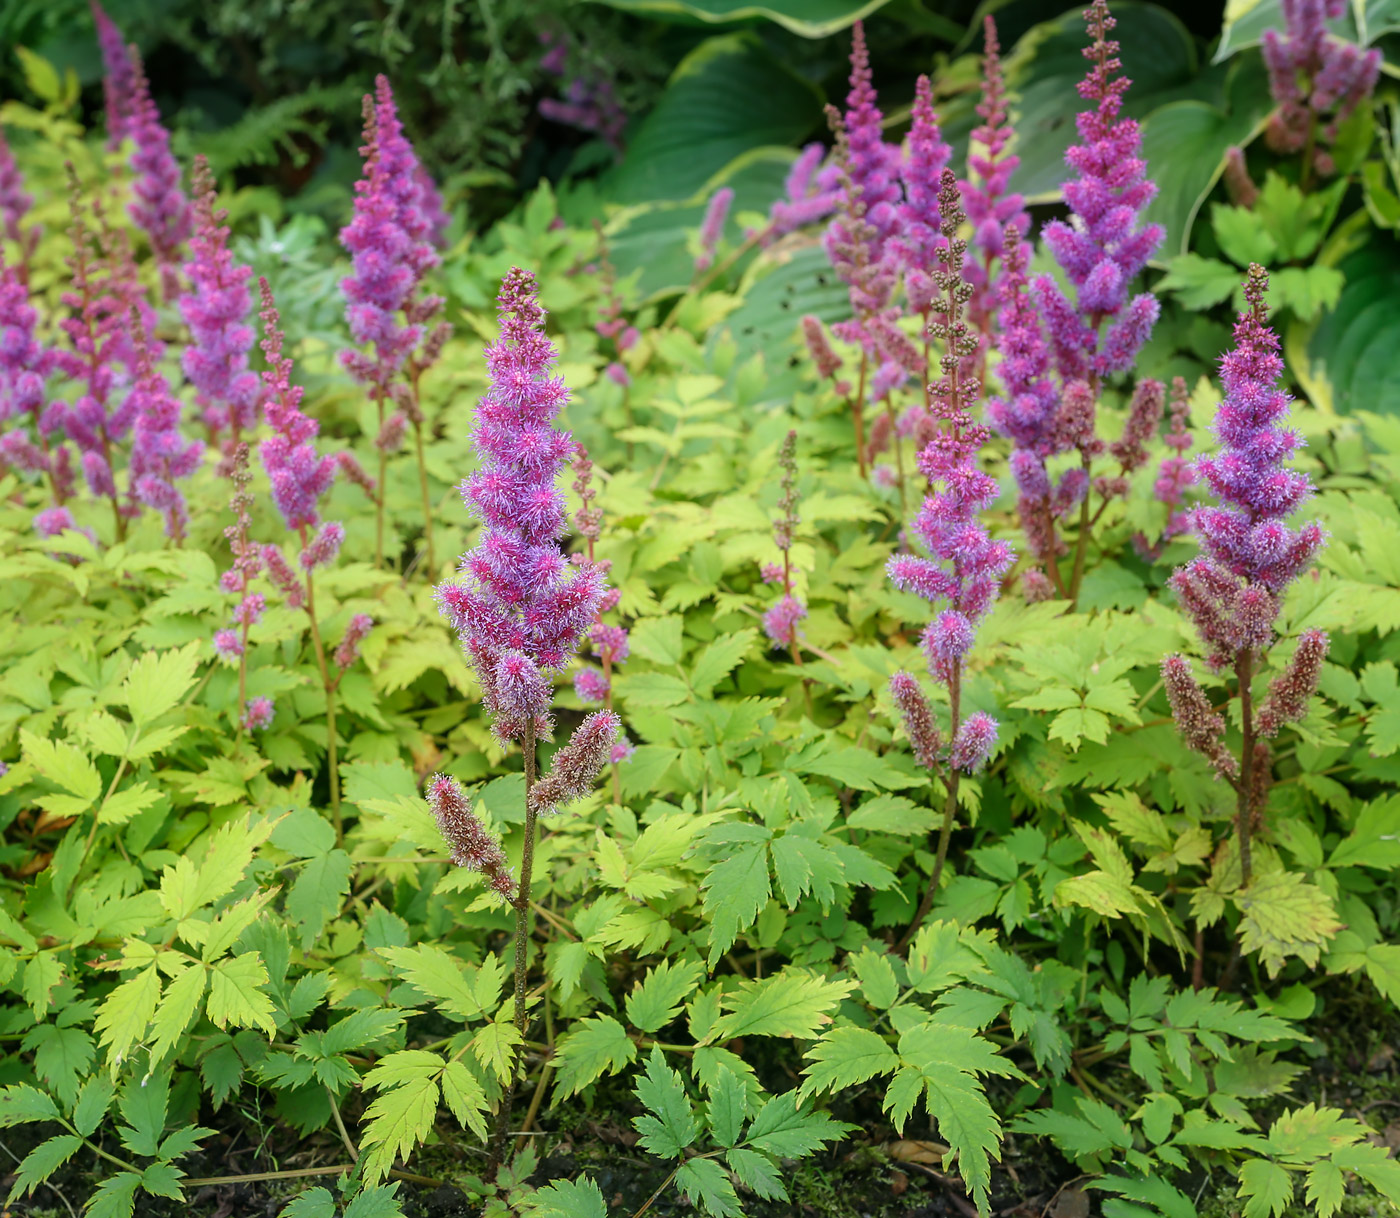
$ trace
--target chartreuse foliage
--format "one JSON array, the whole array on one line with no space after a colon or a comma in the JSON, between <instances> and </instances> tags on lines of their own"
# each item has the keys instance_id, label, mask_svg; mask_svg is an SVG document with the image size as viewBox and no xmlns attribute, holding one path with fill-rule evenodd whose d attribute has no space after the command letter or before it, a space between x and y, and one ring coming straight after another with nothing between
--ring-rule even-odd
<instances>
[{"instance_id":1,"label":"chartreuse foliage","mask_svg":"<svg viewBox=\"0 0 1400 1218\"><path fill-rule=\"evenodd\" d=\"M421 391L432 426L426 456L440 552L462 553L472 539L456 500L499 277L513 264L536 270L573 400L564 417L600 468L604 558L632 644L612 690L636 753L568 816L550 819L536 855L527 1039L516 1032L507 913L473 873L454 868L419 792L429 773L452 773L518 861L524 780L481 716L478 691L419 573L374 569L374 505L338 484L326 512L348 530L341 561L317 576L317 612L329 647L358 612L377 624L337 691L345 840L327 820L326 700L300 612L274 601L250 635L247 695L276 702L274 728L255 737L232 726L238 684L207 643L229 612L218 584L229 490L209 459L189 484L190 538L177 549L146 519L120 544L97 512L57 540L33 535L33 484L0 474L0 778L2 1126L30 1126L11 1194L17 1201L55 1180L100 1218L126 1218L153 1196L189 1201L182 1179L221 1170L211 1132L261 1124L344 1159L345 1178L312 1181L284 1212L292 1218L390 1218L421 1170L449 1174L495 1218L606 1218L611 1200L589 1175L546 1180L534 1141L486 1180L477 1151L521 1050L530 1076L515 1120L550 1134L592 1105L612 1112L697 1211L723 1218L792 1193L804 1160L826 1161L841 1138L935 1137L949 1148L942 1167L985 1213L1009 1194L1000 1154L1006 1133L1054 1150L1116 1217L1193 1214L1201 1178L1250 1218L1304 1206L1331 1215L1350 1191L1400 1199L1400 1169L1369 1138L1372 1118L1312 1095L1306 1061L1354 1004L1378 1025L1400 1002L1400 635L1400 423L1368 388L1389 375L1385 268L1358 216L1385 215L1384 180L1357 168L1368 190L1304 189L1285 166L1269 166L1249 213L1213 187L1225 145L1257 125L1237 110L1246 56L1202 84L1187 33L1160 8L1123 10L1125 45L1166 47L1146 95L1146 141L1185 106L1207 109L1203 158L1184 158L1158 218L1198 214L1194 231L1173 231L1163 321L1140 371L1190 377L1190 429L1203 444L1216 404L1208 370L1226 340L1213 319L1250 259L1272 261L1294 378L1313 400L1296 408L1329 545L1283 606L1282 637L1326 629L1333 647L1306 717L1284 730L1246 889L1231 831L1232 794L1178 738L1158 678L1162 654L1194 645L1164 577L1195 551L1186 536L1157 547L1167 513L1150 492L1157 457L1103 513L1076 610L1007 592L983 624L962 687L964 712L997 708L1002 734L988 769L961 781L954 843L930 917L896 953L923 890L947 793L915 765L884 690L895 668L917 669L923 606L884 578L903 517L895 494L856 477L845 407L801 362L792 322L802 311L840 312L817 250L763 251L703 289L664 302L684 209L633 165L616 172L644 201L604 218L640 341L624 354L630 388L602 373L616 354L595 332L602 288L592 227L563 223L548 187L485 236L447 255L442 276L456 333ZM358 444L374 411L338 368L337 268L314 221L277 225L247 192L230 195L238 253L270 276L327 451ZM38 302L52 311L64 282L60 160L95 179L102 157L70 120L62 84L47 113L7 106L45 227L31 271ZM762 640L778 446L797 429L801 522L790 556L804 619L800 665ZM1081 63L1061 20L1027 32L1007 71L1028 105ZM420 488L411 469L385 488L391 552L413 552ZM719 74L768 55L750 35L727 33L695 63ZM774 139L794 133L811 91L787 77ZM254 481L256 539L280 540L264 481ZM698 2L656 6L708 20L740 10ZM990 513L994 534L1015 538L1010 495ZM831 2L812 22L840 23L864 6ZM1115 435L1125 404L1108 393L1104 432ZM561 730L582 707L561 685ZM1047 137L1030 167L1059 164Z\"/></svg>"}]
</instances>

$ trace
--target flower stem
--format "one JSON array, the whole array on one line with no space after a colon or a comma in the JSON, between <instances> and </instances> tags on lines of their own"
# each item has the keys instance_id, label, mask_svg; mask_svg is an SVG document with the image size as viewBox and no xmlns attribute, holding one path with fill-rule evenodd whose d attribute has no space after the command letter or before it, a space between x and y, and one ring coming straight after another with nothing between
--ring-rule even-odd
<instances>
[{"instance_id":1,"label":"flower stem","mask_svg":"<svg viewBox=\"0 0 1400 1218\"><path fill-rule=\"evenodd\" d=\"M1253 793L1255 785L1254 766L1255 732L1252 695L1253 651L1246 647L1238 655L1236 661L1236 675L1239 684L1243 737L1236 823L1242 876L1241 887L1247 890L1252 880L1252 847Z\"/></svg>"},{"instance_id":2,"label":"flower stem","mask_svg":"<svg viewBox=\"0 0 1400 1218\"><path fill-rule=\"evenodd\" d=\"M515 1025L521 1041L514 1054L510 1081L502 1097L489 1158L488 1175L503 1161L513 1102L520 1078L524 1057L524 1045L527 1023L526 1001L529 941L533 922L533 909L530 899L533 859L536 831L536 814L530 804L530 795L535 782L536 746L534 722L527 722L522 743L525 790L525 821L519 884L516 901L515 952Z\"/></svg>"},{"instance_id":3,"label":"flower stem","mask_svg":"<svg viewBox=\"0 0 1400 1218\"><path fill-rule=\"evenodd\" d=\"M335 694L336 685L330 678L315 607L313 578L311 572L307 572L306 578L307 600L306 607L309 619L314 651L326 698L327 730L327 753L331 805L337 845L343 843L343 829L341 812L338 769ZM304 549L306 540L304 527L302 531Z\"/></svg>"},{"instance_id":4,"label":"flower stem","mask_svg":"<svg viewBox=\"0 0 1400 1218\"><path fill-rule=\"evenodd\" d=\"M852 413L859 474L863 481L867 476L867 468L866 464L863 414L868 362L868 356L862 352L857 391L852 403Z\"/></svg>"}]
</instances>

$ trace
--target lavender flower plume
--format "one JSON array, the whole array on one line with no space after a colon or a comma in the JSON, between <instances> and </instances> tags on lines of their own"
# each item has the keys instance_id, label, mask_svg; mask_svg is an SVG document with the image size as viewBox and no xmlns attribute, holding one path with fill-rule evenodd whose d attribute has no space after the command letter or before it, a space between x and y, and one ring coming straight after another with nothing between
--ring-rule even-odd
<instances>
[{"instance_id":1,"label":"lavender flower plume","mask_svg":"<svg viewBox=\"0 0 1400 1218\"><path fill-rule=\"evenodd\" d=\"M422 337L422 323L404 318L421 278L439 261L432 244L432 221L424 209L418 175L421 167L403 130L387 77L377 77L375 94L365 96L364 172L355 187L354 218L340 233L341 243L351 256L353 273L341 281L351 335L357 344L374 346L373 358L355 350L342 353L342 359L350 373L382 396Z\"/></svg>"},{"instance_id":2,"label":"lavender flower plume","mask_svg":"<svg viewBox=\"0 0 1400 1218\"><path fill-rule=\"evenodd\" d=\"M829 216L835 209L840 197L833 178L830 183L823 181L819 171L826 156L826 147L820 141L805 145L785 179L784 196L774 202L770 210L768 224L762 235L762 243L768 245L784 235Z\"/></svg>"},{"instance_id":3,"label":"lavender flower plume","mask_svg":"<svg viewBox=\"0 0 1400 1218\"><path fill-rule=\"evenodd\" d=\"M901 717L917 762L927 770L935 771L939 763L942 740L927 699L917 681L911 674L900 671L892 675L889 682L889 690Z\"/></svg>"},{"instance_id":4,"label":"lavender flower plume","mask_svg":"<svg viewBox=\"0 0 1400 1218\"><path fill-rule=\"evenodd\" d=\"M1238 761L1224 745L1225 721L1214 709L1192 673L1190 661L1180 654L1171 654L1163 659L1161 673L1173 718L1187 745L1204 756L1221 777L1232 778L1238 773Z\"/></svg>"},{"instance_id":5,"label":"lavender flower plume","mask_svg":"<svg viewBox=\"0 0 1400 1218\"><path fill-rule=\"evenodd\" d=\"M164 518L167 535L178 542L184 538L188 515L184 496L177 483L192 474L199 464L201 445L196 441L187 440L180 432L181 406L164 375L156 368L139 315L134 315L138 349L137 378L131 394L134 414L133 439L129 469L131 492L137 501L160 512Z\"/></svg>"},{"instance_id":6,"label":"lavender flower plume","mask_svg":"<svg viewBox=\"0 0 1400 1218\"><path fill-rule=\"evenodd\" d=\"M734 197L733 189L726 186L715 192L709 199L699 232L700 249L694 264L696 272L704 272L713 265L717 248L723 235L723 231Z\"/></svg>"},{"instance_id":7,"label":"lavender flower plume","mask_svg":"<svg viewBox=\"0 0 1400 1218\"><path fill-rule=\"evenodd\" d=\"M905 269L906 294L912 311L926 316L934 291L932 274L937 264L937 253L944 239L941 234L938 201L938 181L952 151L942 136L932 102L932 87L928 77L921 75L917 80L907 154L900 166L900 177L903 183L903 200L898 209L898 228L892 242L895 254Z\"/></svg>"},{"instance_id":8,"label":"lavender flower plume","mask_svg":"<svg viewBox=\"0 0 1400 1218\"><path fill-rule=\"evenodd\" d=\"M242 724L245 729L251 731L257 731L264 730L271 725L274 715L274 705L270 698L259 696L249 700L244 713Z\"/></svg>"},{"instance_id":9,"label":"lavender flower plume","mask_svg":"<svg viewBox=\"0 0 1400 1218\"><path fill-rule=\"evenodd\" d=\"M135 75L131 120L128 131L135 144L130 163L134 176L134 198L130 206L131 217L146 234L160 269L165 298L172 301L179 292L178 268L183 246L190 234L193 222L189 202L183 190L180 169L170 149L170 136L160 120L139 55L133 46L129 53Z\"/></svg>"},{"instance_id":10,"label":"lavender flower plume","mask_svg":"<svg viewBox=\"0 0 1400 1218\"><path fill-rule=\"evenodd\" d=\"M32 196L26 192L21 172L2 131L0 131L0 229L6 238L15 243L19 249L21 269L33 253L42 232L37 224L25 229L23 222L33 203Z\"/></svg>"},{"instance_id":11,"label":"lavender flower plume","mask_svg":"<svg viewBox=\"0 0 1400 1218\"><path fill-rule=\"evenodd\" d=\"M137 76L134 64L124 37L97 0L89 0L104 67L104 93L106 110L107 148L115 151L130 132L134 118L137 89Z\"/></svg>"},{"instance_id":12,"label":"lavender flower plume","mask_svg":"<svg viewBox=\"0 0 1400 1218\"><path fill-rule=\"evenodd\" d=\"M340 642L337 646L333 656L336 666L342 670L349 668L358 657L360 646L368 635L374 624L374 619L368 614L360 613L353 615Z\"/></svg>"},{"instance_id":13,"label":"lavender flower plume","mask_svg":"<svg viewBox=\"0 0 1400 1218\"><path fill-rule=\"evenodd\" d=\"M0 252L0 428L0 461L28 472L43 474L49 481L55 507L61 507L71 491L71 475L67 475L67 449L51 447L49 436L44 427L49 379L60 363L57 353L38 339L39 312L31 302L28 289L19 269L6 264Z\"/></svg>"},{"instance_id":14,"label":"lavender flower plume","mask_svg":"<svg viewBox=\"0 0 1400 1218\"><path fill-rule=\"evenodd\" d=\"M611 759L612 749L621 728L620 720L610 710L592 712L575 731L569 742L554 755L549 772L532 787L530 794L530 808L538 814L551 814L588 794L602 769Z\"/></svg>"},{"instance_id":15,"label":"lavender flower plume","mask_svg":"<svg viewBox=\"0 0 1400 1218\"><path fill-rule=\"evenodd\" d=\"M1294 530L1283 522L1311 496L1312 486L1308 475L1283 463L1304 444L1301 435L1285 426L1290 398L1276 384L1283 370L1279 340L1267 323L1267 271L1251 265L1245 289L1247 307L1234 326L1235 348L1221 359L1221 383L1225 393L1217 413L1215 431L1223 449L1218 455L1202 457L1197 465L1198 475L1220 502L1219 506L1204 505L1193 512L1192 523L1208 559L1224 571L1277 594L1300 574L1324 543L1325 535L1319 523L1310 520Z\"/></svg>"},{"instance_id":16,"label":"lavender flower plume","mask_svg":"<svg viewBox=\"0 0 1400 1218\"><path fill-rule=\"evenodd\" d=\"M249 320L252 302L250 289L251 267L234 262L230 249L226 211L218 208L213 178L204 156L197 156L193 174L196 226L184 272L191 288L179 298L179 308L194 340L182 352L182 367L194 388L207 426L214 437L227 433L230 451L238 445L241 435L255 428L262 393L259 378L249 367L249 354L255 335Z\"/></svg>"},{"instance_id":17,"label":"lavender flower plume","mask_svg":"<svg viewBox=\"0 0 1400 1218\"><path fill-rule=\"evenodd\" d=\"M896 229L898 222L900 149L884 142L882 129L883 115L878 108L862 21L856 21L852 28L850 87L842 124L849 150L848 172L857 201L862 205L864 218L875 230L880 243Z\"/></svg>"},{"instance_id":18,"label":"lavender flower plume","mask_svg":"<svg viewBox=\"0 0 1400 1218\"><path fill-rule=\"evenodd\" d=\"M538 304L535 276L516 267L505 277L498 300L501 337L485 351L491 384L480 404L473 438L482 467L462 484L463 503L485 524L477 546L464 557L459 568L460 579L437 586L438 607L456 631L480 681L485 704L503 741L521 738L528 727L547 725L548 696L531 705L507 704L501 684L504 664L523 660L543 676L563 669L576 649L582 632L594 621L605 583L597 564L567 562L558 542L565 532L565 502L555 483L561 468L573 453L573 439L552 425L569 394L563 380L553 374L556 352L544 333L544 309Z\"/></svg>"},{"instance_id":19,"label":"lavender flower plume","mask_svg":"<svg viewBox=\"0 0 1400 1218\"><path fill-rule=\"evenodd\" d=\"M1129 287L1165 237L1160 224L1143 224L1140 216L1157 192L1141 156L1141 132L1138 122L1121 116L1123 97L1131 81L1115 75L1121 67L1118 42L1108 37L1115 24L1105 0L1095 0L1083 15L1094 42L1083 52L1094 65L1078 87L1081 98L1096 105L1078 115L1077 127L1082 142L1067 149L1066 160L1077 176L1063 187L1071 221L1053 220L1043 229L1044 239L1077 294L1072 305L1050 275L1037 276L1033 284L1049 329L1058 367L1064 381L1109 375L1129 368L1156 320L1159 306L1151 292L1129 299Z\"/></svg>"},{"instance_id":20,"label":"lavender flower plume","mask_svg":"<svg viewBox=\"0 0 1400 1218\"><path fill-rule=\"evenodd\" d=\"M972 231L966 275L975 290L969 304L969 316L977 327L987 333L998 302L997 285L993 267L1003 253L1006 229L1009 224L1022 237L1029 231L1030 220L1021 193L1009 191L1010 179L1019 165L1020 157L1006 151L1014 132L1010 125L996 24L991 14L984 21L983 90L976 112L983 122L973 131L968 156L968 175L958 184Z\"/></svg>"},{"instance_id":21,"label":"lavender flower plume","mask_svg":"<svg viewBox=\"0 0 1400 1218\"><path fill-rule=\"evenodd\" d=\"M320 425L301 411L303 388L291 384L292 360L283 354L284 340L280 319L267 279L259 278L264 336L261 344L269 368L262 374L264 385L264 415L273 433L260 445L260 456L271 481L272 497L289 530L296 531L315 526L319 521L318 500L330 489L338 464L334 455L318 456L314 443Z\"/></svg>"},{"instance_id":22,"label":"lavender flower plume","mask_svg":"<svg viewBox=\"0 0 1400 1218\"><path fill-rule=\"evenodd\" d=\"M1312 629L1304 632L1293 655L1286 666L1272 681L1258 715L1258 727L1261 737L1275 737L1284 724L1301 720L1305 715L1309 699L1316 690L1329 645L1328 635L1320 630Z\"/></svg>"},{"instance_id":23,"label":"lavender flower plume","mask_svg":"<svg viewBox=\"0 0 1400 1218\"><path fill-rule=\"evenodd\" d=\"M887 574L895 586L943 606L923 633L923 645L931 674L952 692L954 744L962 727L956 707L964 662L974 640L976 624L987 614L999 593L1001 579L1014 561L1014 553L1006 543L992 541L978 516L997 498L997 482L977 467L977 453L990 434L969 413L981 386L966 373L965 358L977 345L962 314L972 290L962 275L968 243L957 234L964 218L955 176L944 168L939 201L945 246L940 250L941 269L936 273L930 332L942 342L939 380L930 387L934 416L944 424L919 455L918 465L933 487L908 531L923 543L929 555L896 553L887 563ZM976 763L976 750L970 744L950 760L960 770ZM982 724L972 742L986 738Z\"/></svg>"},{"instance_id":24,"label":"lavender flower plume","mask_svg":"<svg viewBox=\"0 0 1400 1218\"><path fill-rule=\"evenodd\" d=\"M1280 153L1297 153L1311 147L1312 162L1304 167L1304 177L1314 172L1327 176L1337 170L1331 149L1339 134L1340 126L1375 89L1383 59L1379 47L1368 50L1329 34L1325 22L1343 17L1347 8L1345 0L1283 0L1284 30L1265 29L1261 48L1269 76L1270 92L1277 106L1264 135L1269 147Z\"/></svg>"},{"instance_id":25,"label":"lavender flower plume","mask_svg":"<svg viewBox=\"0 0 1400 1218\"><path fill-rule=\"evenodd\" d=\"M507 860L499 839L488 831L475 815L470 799L457 781L443 773L430 778L426 791L427 802L449 847L454 865L476 871L486 879L489 887L514 905L519 898L518 885L508 866Z\"/></svg>"}]
</instances>

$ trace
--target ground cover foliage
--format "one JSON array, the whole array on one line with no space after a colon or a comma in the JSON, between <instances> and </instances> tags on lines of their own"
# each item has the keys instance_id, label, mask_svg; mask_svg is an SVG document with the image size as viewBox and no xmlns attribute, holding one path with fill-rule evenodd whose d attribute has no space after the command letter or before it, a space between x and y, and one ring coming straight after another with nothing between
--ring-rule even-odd
<instances>
[{"instance_id":1,"label":"ground cover foliage","mask_svg":"<svg viewBox=\"0 0 1400 1218\"><path fill-rule=\"evenodd\" d=\"M933 80L892 82L886 123L862 74L864 6L832 2L821 17L770 5L788 33L854 46L855 80L833 143L797 153L822 99L749 25L705 38L603 172L542 186L488 232L467 232L461 197L426 185L385 79L368 100L362 184L329 231L179 162L116 28L97 25L109 65L108 129L82 129L76 78L25 56L30 101L3 104L0 466L0 868L0 1118L18 1212L162 1213L201 1197L307 1218L411 1214L445 1183L489 1216L864 1209L812 1182L858 1170L917 1205L1039 1213L1070 1188L1105 1216L1386 1212L1400 1202L1400 1169L1381 1134L1394 1099L1315 1084L1343 1023L1367 1067L1389 1082L1399 984L1400 750L1400 424L1392 372L1397 187L1389 9L1250 6L1203 49L1165 9L1124 4L1012 30L998 77L991 26L954 27ZM647 1195L613 1185L622 1154L647 1163ZM644 9L721 22L725 7L696 0ZM1110 39L1133 81L1119 122ZM749 123L743 89L767 93L766 126Z\"/></svg>"}]
</instances>

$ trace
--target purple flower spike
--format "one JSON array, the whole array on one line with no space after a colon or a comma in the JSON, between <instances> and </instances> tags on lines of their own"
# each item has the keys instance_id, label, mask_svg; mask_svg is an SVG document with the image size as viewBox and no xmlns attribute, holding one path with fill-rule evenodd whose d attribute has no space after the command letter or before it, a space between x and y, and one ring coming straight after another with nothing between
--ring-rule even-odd
<instances>
[{"instance_id":1,"label":"purple flower spike","mask_svg":"<svg viewBox=\"0 0 1400 1218\"><path fill-rule=\"evenodd\" d=\"M941 234L938 201L938 181L952 151L942 137L932 102L932 89L928 77L921 75L917 81L907 155L901 166L900 174L904 187L904 202L900 205L898 234L893 241L898 257L906 272L906 292L911 310L926 317L934 290L932 274L937 264L937 252L944 240Z\"/></svg>"},{"instance_id":2,"label":"purple flower spike","mask_svg":"<svg viewBox=\"0 0 1400 1218\"><path fill-rule=\"evenodd\" d=\"M252 731L264 730L271 725L274 715L274 705L268 697L256 697L248 701L242 722L245 729Z\"/></svg>"},{"instance_id":3,"label":"purple flower spike","mask_svg":"<svg viewBox=\"0 0 1400 1218\"><path fill-rule=\"evenodd\" d=\"M505 277L498 300L501 336L485 351L491 384L478 409L474 442L483 464L461 487L464 503L485 525L478 544L460 563L461 582L447 581L436 588L440 610L456 631L480 681L486 706L501 740L514 740L547 727L547 715L520 716L518 702L500 687L500 663L509 653L526 657L541 674L558 673L575 653L582 634L593 623L606 585L597 563L567 563L559 543L566 530L564 498L556 486L561 467L575 454L572 438L552 425L569 394L563 380L552 374L557 354L544 333L544 310L538 303L534 275L515 268Z\"/></svg>"},{"instance_id":4,"label":"purple flower spike","mask_svg":"<svg viewBox=\"0 0 1400 1218\"><path fill-rule=\"evenodd\" d=\"M1269 75L1270 93L1279 107L1271 118L1264 138L1276 152L1297 153L1312 146L1312 162L1304 167L1304 177L1314 172L1328 177L1337 170L1331 151L1342 123L1373 93L1383 58L1380 48L1366 50L1329 34L1324 23L1342 17L1348 9L1344 0L1283 0L1284 30L1265 29L1261 47Z\"/></svg>"},{"instance_id":5,"label":"purple flower spike","mask_svg":"<svg viewBox=\"0 0 1400 1218\"><path fill-rule=\"evenodd\" d=\"M126 42L119 28L115 25L97 0L89 0L104 67L104 88L107 130L107 148L116 150L131 131L134 118L137 89L137 73Z\"/></svg>"},{"instance_id":6,"label":"purple flower spike","mask_svg":"<svg viewBox=\"0 0 1400 1218\"><path fill-rule=\"evenodd\" d=\"M1053 220L1044 227L1044 239L1077 292L1077 305L1071 304L1050 275L1037 276L1033 286L1049 328L1060 374L1066 381L1110 374L1127 368L1148 336L1157 315L1157 303L1149 293L1129 300L1129 286L1165 238L1159 224L1142 224L1140 215L1157 193L1141 155L1141 129L1135 120L1119 117L1129 79L1115 76L1121 67L1118 42L1108 37L1115 24L1105 0L1096 0L1083 14L1094 42L1083 52L1094 65L1078 87L1081 98L1097 105L1076 118L1081 142L1068 148L1065 160L1078 177L1064 186L1064 199L1072 214L1072 221Z\"/></svg>"},{"instance_id":7,"label":"purple flower spike","mask_svg":"<svg viewBox=\"0 0 1400 1218\"><path fill-rule=\"evenodd\" d=\"M165 377L154 366L146 336L137 316L135 324L138 348L137 380L130 397L135 416L129 474L132 495L142 504L160 511L165 518L167 535L178 543L184 538L188 515L183 494L176 483L192 474L199 464L201 445L184 437L180 431L181 406Z\"/></svg>"},{"instance_id":8,"label":"purple flower spike","mask_svg":"<svg viewBox=\"0 0 1400 1218\"><path fill-rule=\"evenodd\" d=\"M2 131L0 133L0 232L19 247L22 270L34 251L41 233L38 225L26 229L22 223L34 201L25 190L22 175Z\"/></svg>"},{"instance_id":9,"label":"purple flower spike","mask_svg":"<svg viewBox=\"0 0 1400 1218\"><path fill-rule=\"evenodd\" d=\"M291 384L292 359L283 355L284 339L277 310L266 278L259 278L265 339L261 343L269 368L262 374L265 387L264 414L274 434L261 443L260 454L271 481L273 499L289 530L302 531L319 523L318 500L330 489L339 463L333 455L318 456L313 443L320 425L301 411L302 388Z\"/></svg>"},{"instance_id":10,"label":"purple flower spike","mask_svg":"<svg viewBox=\"0 0 1400 1218\"><path fill-rule=\"evenodd\" d=\"M770 244L780 237L829 216L839 204L840 192L835 187L835 182L823 183L818 172L826 156L826 146L819 141L805 146L794 163L785 181L785 196L774 202L770 210L768 226L763 235L763 244Z\"/></svg>"},{"instance_id":11,"label":"purple flower spike","mask_svg":"<svg viewBox=\"0 0 1400 1218\"><path fill-rule=\"evenodd\" d=\"M995 738L995 721L988 715L961 716L961 685L966 658L974 643L976 625L990 610L1015 557L1009 545L991 540L979 517L999 496L996 481L978 467L977 454L990 433L974 421L970 411L980 392L980 383L967 373L967 357L977 349L977 339L962 316L973 290L963 276L968 243L958 234L964 219L956 177L945 167L938 199L944 243L939 252L940 269L934 273L931 334L942 340L941 377L930 387L934 418L942 423L917 460L932 489L907 531L924 546L928 556L896 553L888 562L887 573L894 585L942 606L923 634L923 644L931 675L950 690L952 740L947 754L938 756L956 773L973 772L984 760ZM900 673L890 686L922 764L941 747L922 695L912 677Z\"/></svg>"},{"instance_id":12,"label":"purple flower spike","mask_svg":"<svg viewBox=\"0 0 1400 1218\"><path fill-rule=\"evenodd\" d=\"M900 153L898 147L885 143L882 130L883 116L878 108L862 21L856 21L852 28L850 88L843 123L849 147L848 171L857 197L864 208L864 217L875 229L881 241L895 230L898 224Z\"/></svg>"},{"instance_id":13,"label":"purple flower spike","mask_svg":"<svg viewBox=\"0 0 1400 1218\"><path fill-rule=\"evenodd\" d=\"M349 372L381 397L424 334L421 322L404 318L423 275L439 262L432 244L434 218L425 208L420 179L421 167L401 125L388 79L378 76L375 95L365 97L364 174L355 186L354 218L340 233L341 243L352 257L353 273L340 283L347 302L346 315L354 342L374 346L373 358L355 350L341 353Z\"/></svg>"},{"instance_id":14,"label":"purple flower spike","mask_svg":"<svg viewBox=\"0 0 1400 1218\"><path fill-rule=\"evenodd\" d=\"M499 838L489 832L476 817L470 799L458 783L448 775L438 774L429 781L426 792L427 802L451 851L452 863L476 871L484 877L491 888L508 901L515 903L519 887L510 871Z\"/></svg>"},{"instance_id":15,"label":"purple flower spike","mask_svg":"<svg viewBox=\"0 0 1400 1218\"><path fill-rule=\"evenodd\" d=\"M724 228L734 196L733 189L726 186L717 191L709 200L699 232L700 251L695 261L695 271L704 272L713 265L716 251L722 237Z\"/></svg>"},{"instance_id":16,"label":"purple flower spike","mask_svg":"<svg viewBox=\"0 0 1400 1218\"><path fill-rule=\"evenodd\" d=\"M368 635L374 624L374 620L370 615L361 613L353 615L339 644L334 653L334 661L337 667L342 670L349 668L358 657L360 646Z\"/></svg>"},{"instance_id":17,"label":"purple flower spike","mask_svg":"<svg viewBox=\"0 0 1400 1218\"><path fill-rule=\"evenodd\" d=\"M133 46L129 52L135 76L130 132L135 144L130 163L135 177L133 188L135 197L130 207L131 217L146 233L159 266L165 298L172 301L179 293L178 266L181 260L182 248L190 234L193 222L189 202L182 188L180 169L171 152L169 133L161 123L139 56Z\"/></svg>"},{"instance_id":18,"label":"purple flower spike","mask_svg":"<svg viewBox=\"0 0 1400 1218\"><path fill-rule=\"evenodd\" d=\"M248 320L251 308L250 267L234 262L228 247L230 233L226 224L227 212L218 208L213 179L204 156L195 159L194 174L196 230L190 244L191 256L183 269L192 289L180 297L179 308L194 341L182 353L182 367L193 386L206 424L214 437L227 432L230 451L238 444L241 434L255 429L262 391L259 377L247 367L255 333Z\"/></svg>"}]
</instances>

